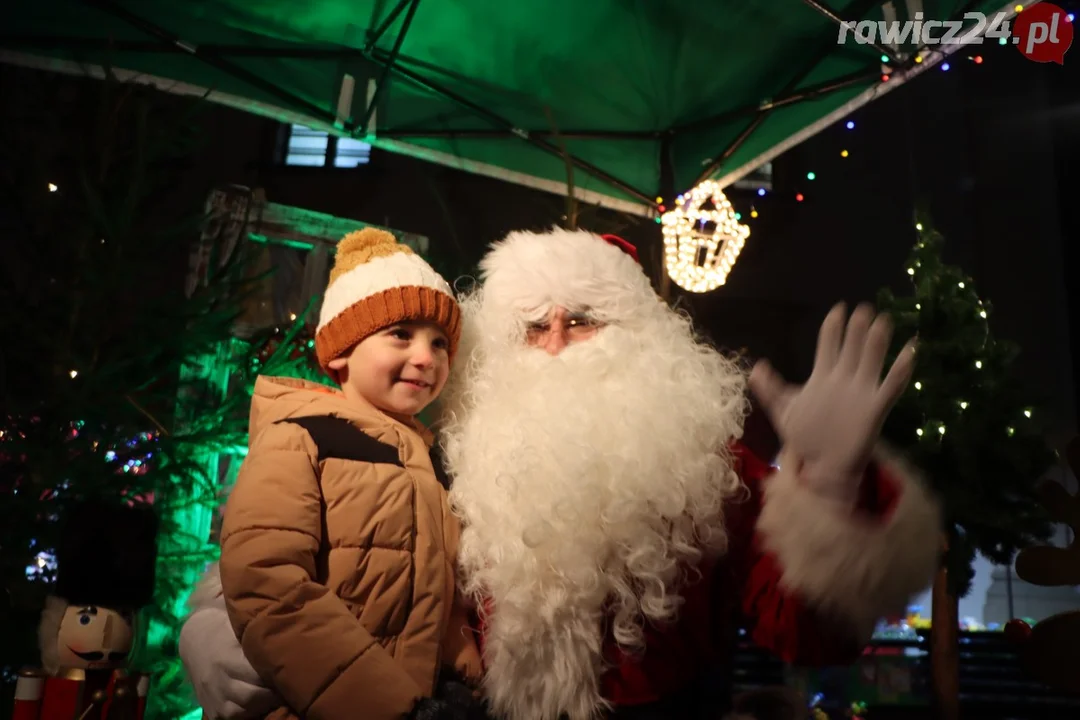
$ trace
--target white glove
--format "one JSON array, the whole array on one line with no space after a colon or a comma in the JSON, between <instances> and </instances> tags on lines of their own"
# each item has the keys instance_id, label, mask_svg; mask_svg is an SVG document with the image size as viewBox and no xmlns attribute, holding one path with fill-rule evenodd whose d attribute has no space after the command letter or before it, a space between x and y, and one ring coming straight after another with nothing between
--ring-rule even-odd
<instances>
[{"instance_id":1,"label":"white glove","mask_svg":"<svg viewBox=\"0 0 1080 720\"><path fill-rule=\"evenodd\" d=\"M881 376L892 333L890 318L883 314L875 317L871 306L862 305L855 310L844 330L845 307L841 304L834 307L822 324L813 371L805 386L788 385L765 361L758 362L748 382L771 420L789 457L798 464L797 473L819 495L854 503L864 473L886 417L907 386L914 368L914 341L910 342L899 354L883 381Z\"/></svg>"},{"instance_id":2,"label":"white glove","mask_svg":"<svg viewBox=\"0 0 1080 720\"><path fill-rule=\"evenodd\" d=\"M179 642L179 653L189 679L194 688L197 699L204 712L204 720L246 720L262 717L285 703L274 692L267 688L246 658L236 637L224 606L214 605L199 610L192 614L182 627Z\"/></svg>"}]
</instances>

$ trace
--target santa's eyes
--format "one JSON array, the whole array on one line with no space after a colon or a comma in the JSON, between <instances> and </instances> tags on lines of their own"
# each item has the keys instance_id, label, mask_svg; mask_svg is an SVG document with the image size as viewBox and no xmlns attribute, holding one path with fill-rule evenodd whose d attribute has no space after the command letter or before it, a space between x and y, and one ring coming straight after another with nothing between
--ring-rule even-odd
<instances>
[{"instance_id":1,"label":"santa's eyes","mask_svg":"<svg viewBox=\"0 0 1080 720\"><path fill-rule=\"evenodd\" d=\"M79 623L82 625L89 625L91 622L91 616L87 614L79 615Z\"/></svg>"},{"instance_id":2,"label":"santa's eyes","mask_svg":"<svg viewBox=\"0 0 1080 720\"><path fill-rule=\"evenodd\" d=\"M584 314L572 314L565 317L562 321L562 328L569 332L575 333L597 329L603 325L596 319ZM530 336L545 334L551 331L552 327L552 323L544 321L528 323L527 328L527 332Z\"/></svg>"}]
</instances>

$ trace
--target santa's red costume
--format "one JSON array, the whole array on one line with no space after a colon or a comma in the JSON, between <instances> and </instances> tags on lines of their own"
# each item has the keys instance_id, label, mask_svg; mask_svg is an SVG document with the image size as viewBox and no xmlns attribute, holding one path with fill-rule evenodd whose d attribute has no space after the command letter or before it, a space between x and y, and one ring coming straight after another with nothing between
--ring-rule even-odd
<instances>
[{"instance_id":1,"label":"santa's red costume","mask_svg":"<svg viewBox=\"0 0 1080 720\"><path fill-rule=\"evenodd\" d=\"M749 380L784 443L777 469L755 457L739 441L748 406L744 368L696 337L688 320L661 302L627 246L586 232L555 231L543 234L515 233L495 245L482 262L483 286L461 302L465 322L459 359L445 394L440 434L451 478L451 504L462 520L459 591L476 606L486 672L482 690L495 717L511 720L721 717L724 701L708 691L710 673L729 664L737 627L744 624L755 642L798 664L845 664L856 658L879 617L902 610L909 596L928 586L936 563L940 525L939 507L911 470L876 444L882 421L910 378L910 351L880 380L890 330L865 307L850 317L835 309L823 325L814 372L804 387L789 387L764 365ZM228 654L220 649L211 657L185 657L186 663L207 666ZM217 688L200 687L200 698L228 698L221 679ZM234 695L232 718L252 702ZM209 717L229 717L204 702Z\"/></svg>"}]
</instances>

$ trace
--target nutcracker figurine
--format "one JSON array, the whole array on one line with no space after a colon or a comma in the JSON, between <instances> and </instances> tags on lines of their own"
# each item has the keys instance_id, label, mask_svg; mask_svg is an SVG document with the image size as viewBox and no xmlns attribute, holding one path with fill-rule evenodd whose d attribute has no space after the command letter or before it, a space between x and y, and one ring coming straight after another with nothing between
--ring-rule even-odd
<instances>
[{"instance_id":1,"label":"nutcracker figurine","mask_svg":"<svg viewBox=\"0 0 1080 720\"><path fill-rule=\"evenodd\" d=\"M86 501L72 510L62 531L56 554L57 568L55 595L48 597L39 627L41 668L21 671L17 684L13 720L142 720L150 677L127 668L127 661L138 634L137 617L139 609L151 602L155 575L157 520L152 508Z\"/></svg>"}]
</instances>

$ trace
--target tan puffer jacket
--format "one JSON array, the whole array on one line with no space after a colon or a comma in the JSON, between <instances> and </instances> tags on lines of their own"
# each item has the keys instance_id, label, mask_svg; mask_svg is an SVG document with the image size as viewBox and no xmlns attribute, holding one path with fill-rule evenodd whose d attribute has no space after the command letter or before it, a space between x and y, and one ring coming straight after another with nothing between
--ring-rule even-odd
<instances>
[{"instance_id":1,"label":"tan puffer jacket","mask_svg":"<svg viewBox=\"0 0 1080 720\"><path fill-rule=\"evenodd\" d=\"M472 635L465 630L465 611L454 604L454 569L459 529L447 506L445 473L430 451L431 434L421 426L394 419L370 406L361 406L322 386L292 379L259 377L251 408L249 452L227 504L222 530L220 572L228 613L247 658L296 713L312 720L396 720L409 714L418 697L431 695L441 665L449 663L472 679L480 675L480 660Z\"/></svg>"}]
</instances>

